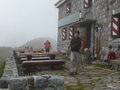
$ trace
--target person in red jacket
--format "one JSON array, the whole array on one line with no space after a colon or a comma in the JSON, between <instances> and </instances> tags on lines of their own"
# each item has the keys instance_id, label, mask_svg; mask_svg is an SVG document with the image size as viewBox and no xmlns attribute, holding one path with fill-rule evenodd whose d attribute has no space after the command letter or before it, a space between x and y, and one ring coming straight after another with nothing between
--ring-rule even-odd
<instances>
[{"instance_id":1,"label":"person in red jacket","mask_svg":"<svg viewBox=\"0 0 120 90\"><path fill-rule=\"evenodd\" d=\"M45 48L45 51L48 52L49 52L51 47L51 44L48 39L44 44Z\"/></svg>"},{"instance_id":2,"label":"person in red jacket","mask_svg":"<svg viewBox=\"0 0 120 90\"><path fill-rule=\"evenodd\" d=\"M108 60L115 60L116 58L116 53L114 51L110 51L108 55Z\"/></svg>"}]
</instances>

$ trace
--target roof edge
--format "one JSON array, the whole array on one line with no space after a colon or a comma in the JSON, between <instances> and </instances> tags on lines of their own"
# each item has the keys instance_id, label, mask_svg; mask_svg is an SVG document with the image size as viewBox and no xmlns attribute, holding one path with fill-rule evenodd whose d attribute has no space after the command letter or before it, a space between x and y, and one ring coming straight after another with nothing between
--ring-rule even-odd
<instances>
[{"instance_id":1,"label":"roof edge","mask_svg":"<svg viewBox=\"0 0 120 90\"><path fill-rule=\"evenodd\" d=\"M60 0L55 4L56 8L57 8L65 2L67 0Z\"/></svg>"}]
</instances>

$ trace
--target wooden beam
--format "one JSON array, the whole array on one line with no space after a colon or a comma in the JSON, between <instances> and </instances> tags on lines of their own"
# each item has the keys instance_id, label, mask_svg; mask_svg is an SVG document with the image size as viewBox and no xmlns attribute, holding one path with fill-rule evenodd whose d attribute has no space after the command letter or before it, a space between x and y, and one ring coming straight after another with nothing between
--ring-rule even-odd
<instances>
[{"instance_id":1,"label":"wooden beam","mask_svg":"<svg viewBox=\"0 0 120 90\"><path fill-rule=\"evenodd\" d=\"M57 53L21 53L20 56L29 55L58 55L60 53L55 52Z\"/></svg>"},{"instance_id":2,"label":"wooden beam","mask_svg":"<svg viewBox=\"0 0 120 90\"><path fill-rule=\"evenodd\" d=\"M48 59L49 61L50 57L39 57L37 58L33 58L30 60L43 60L46 59L44 60ZM23 61L24 59L24 61L28 59L26 58L22 58L19 60Z\"/></svg>"},{"instance_id":3,"label":"wooden beam","mask_svg":"<svg viewBox=\"0 0 120 90\"><path fill-rule=\"evenodd\" d=\"M42 60L40 61L23 61L22 64L24 67L33 66L43 66L56 65L61 65L65 64L65 61L59 60Z\"/></svg>"},{"instance_id":4,"label":"wooden beam","mask_svg":"<svg viewBox=\"0 0 120 90\"><path fill-rule=\"evenodd\" d=\"M67 0L60 0L55 4L56 8L57 8L65 2Z\"/></svg>"}]
</instances>

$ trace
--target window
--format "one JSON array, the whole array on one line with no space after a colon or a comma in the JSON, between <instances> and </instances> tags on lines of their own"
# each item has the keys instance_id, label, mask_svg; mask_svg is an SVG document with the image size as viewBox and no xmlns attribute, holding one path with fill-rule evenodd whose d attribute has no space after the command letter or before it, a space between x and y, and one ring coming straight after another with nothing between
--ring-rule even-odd
<instances>
[{"instance_id":1,"label":"window","mask_svg":"<svg viewBox=\"0 0 120 90\"><path fill-rule=\"evenodd\" d=\"M111 27L112 31L111 29L111 32L112 37L120 37L120 16L118 15L116 16L112 16Z\"/></svg>"},{"instance_id":2,"label":"window","mask_svg":"<svg viewBox=\"0 0 120 90\"><path fill-rule=\"evenodd\" d=\"M84 8L90 8L92 4L92 0L84 0Z\"/></svg>"},{"instance_id":3,"label":"window","mask_svg":"<svg viewBox=\"0 0 120 90\"><path fill-rule=\"evenodd\" d=\"M74 27L70 27L69 30L69 39L71 40L74 35Z\"/></svg>"},{"instance_id":4,"label":"window","mask_svg":"<svg viewBox=\"0 0 120 90\"><path fill-rule=\"evenodd\" d=\"M68 5L67 3L66 9L66 13L71 13L71 3L69 3Z\"/></svg>"},{"instance_id":5,"label":"window","mask_svg":"<svg viewBox=\"0 0 120 90\"><path fill-rule=\"evenodd\" d=\"M79 30L81 39L83 36L84 38L85 33L85 29L83 28L80 28Z\"/></svg>"},{"instance_id":6,"label":"window","mask_svg":"<svg viewBox=\"0 0 120 90\"><path fill-rule=\"evenodd\" d=\"M67 35L67 31L66 28L63 28L62 31L62 40L66 40Z\"/></svg>"}]
</instances>

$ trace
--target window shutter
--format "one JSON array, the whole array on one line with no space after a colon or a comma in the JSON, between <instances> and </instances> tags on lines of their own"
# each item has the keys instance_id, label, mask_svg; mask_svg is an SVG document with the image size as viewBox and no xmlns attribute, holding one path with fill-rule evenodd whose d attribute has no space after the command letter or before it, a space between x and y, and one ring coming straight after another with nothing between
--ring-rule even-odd
<instances>
[{"instance_id":1,"label":"window shutter","mask_svg":"<svg viewBox=\"0 0 120 90\"><path fill-rule=\"evenodd\" d=\"M62 40L66 40L67 32L66 34L66 29L65 27L62 31Z\"/></svg>"},{"instance_id":2,"label":"window shutter","mask_svg":"<svg viewBox=\"0 0 120 90\"><path fill-rule=\"evenodd\" d=\"M72 38L74 34L74 29L75 28L71 27L69 29L69 39L73 39Z\"/></svg>"},{"instance_id":3,"label":"window shutter","mask_svg":"<svg viewBox=\"0 0 120 90\"><path fill-rule=\"evenodd\" d=\"M90 0L84 0L84 8L89 8L90 6Z\"/></svg>"},{"instance_id":4,"label":"window shutter","mask_svg":"<svg viewBox=\"0 0 120 90\"><path fill-rule=\"evenodd\" d=\"M71 13L71 3L69 3L68 5L67 3L66 11L67 13Z\"/></svg>"},{"instance_id":5,"label":"window shutter","mask_svg":"<svg viewBox=\"0 0 120 90\"><path fill-rule=\"evenodd\" d=\"M112 37L120 37L120 31L119 24L120 26L119 17L115 16L114 16L112 18L111 26L112 28L111 33Z\"/></svg>"},{"instance_id":6,"label":"window shutter","mask_svg":"<svg viewBox=\"0 0 120 90\"><path fill-rule=\"evenodd\" d=\"M94 5L95 1L96 0L92 0L92 5Z\"/></svg>"}]
</instances>

